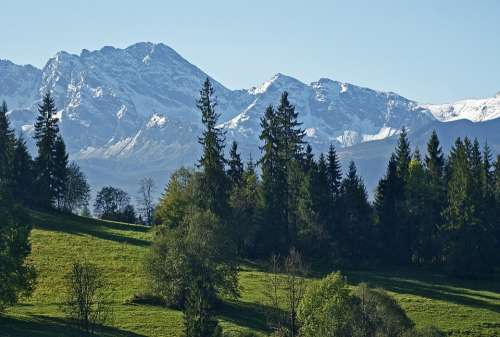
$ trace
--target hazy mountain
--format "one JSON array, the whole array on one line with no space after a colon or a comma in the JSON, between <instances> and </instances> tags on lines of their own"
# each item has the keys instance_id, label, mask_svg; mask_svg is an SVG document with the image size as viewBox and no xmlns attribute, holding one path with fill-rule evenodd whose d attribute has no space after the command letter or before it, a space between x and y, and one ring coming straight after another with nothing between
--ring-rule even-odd
<instances>
[{"instance_id":1,"label":"hazy mountain","mask_svg":"<svg viewBox=\"0 0 500 337\"><path fill-rule=\"evenodd\" d=\"M15 129L31 134L37 106L41 96L49 89L53 94L57 104L61 128L72 159L78 161L87 174L92 185L97 188L105 184L118 185L134 193L138 181L145 176L152 176L162 188L172 170L182 165L192 165L199 156L198 136L200 132L200 116L195 104L202 83L208 75L187 61L172 49L162 44L139 43L124 49L105 47L96 51L83 50L79 56L60 51L40 70L30 66L18 66L9 61L0 61L0 98L7 101L11 110L9 114ZM394 93L378 91L328 79L306 84L284 74L277 74L261 85L245 90L230 90L212 78L216 93L221 126L227 130L227 141L238 140L246 158L250 153L255 158L260 156L259 146L260 119L268 104L276 105L282 92L288 90L290 100L295 104L307 135L307 139L316 151L324 151L331 142L341 149L344 159L355 158L362 172L368 172L369 189L373 187L371 176L380 175L377 168L385 166L385 159L392 149L393 138L404 125L410 129L413 138L434 128L444 128L445 123L437 123L436 119L447 122L466 117L475 122L490 120L500 116L499 97L486 100L471 100L445 105L422 105ZM467 125L475 130L490 127L481 123Z\"/></svg>"}]
</instances>

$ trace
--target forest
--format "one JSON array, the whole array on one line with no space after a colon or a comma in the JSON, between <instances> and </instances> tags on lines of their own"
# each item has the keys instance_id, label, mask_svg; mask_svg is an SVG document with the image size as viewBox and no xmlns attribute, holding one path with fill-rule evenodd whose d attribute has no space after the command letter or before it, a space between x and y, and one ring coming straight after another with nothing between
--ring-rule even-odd
<instances>
[{"instance_id":1,"label":"forest","mask_svg":"<svg viewBox=\"0 0 500 337\"><path fill-rule=\"evenodd\" d=\"M434 131L422 152L409 144L407 129L402 129L396 146L371 200L353 161L344 173L333 144L327 153L315 153L312 146L306 142L299 115L285 91L275 106L268 106L261 120L261 158L242 159L236 142L226 145L224 132L219 128L216 94L208 78L202 86L197 104L204 128L198 140L203 153L194 167L181 167L173 173L158 203L152 199L153 182L146 177L140 184L140 196L135 208L129 195L117 187L107 186L96 193L93 212L89 209L91 190L85 176L76 163L70 161L58 124L56 108L50 92L44 96L34 128L37 155L32 158L23 135L16 136L10 126L5 101L0 110L0 313L35 291L38 274L30 259L31 246L32 212L75 214L107 220L146 225L154 238L141 262L145 275L144 290L134 296L133 302L165 306L182 311L184 335L188 337L231 336L218 322L217 313L226 299L241 297L239 274L243 261L264 264L270 269L263 296L267 299L266 321L271 335L276 337L383 336L445 336L444 332L433 326L417 327L394 297L386 291L363 283L351 288L340 270L404 269L416 272L430 271L450 278L480 280L493 278L500 263L500 156L494 158L489 146L467 138L457 138L449 153L443 153L438 136ZM112 313L105 304L110 300L102 293L107 281L94 261L74 261L65 278L63 311L78 327L82 335L99 335L101 326L112 324ZM321 272L321 278L307 283L306 278Z\"/></svg>"}]
</instances>

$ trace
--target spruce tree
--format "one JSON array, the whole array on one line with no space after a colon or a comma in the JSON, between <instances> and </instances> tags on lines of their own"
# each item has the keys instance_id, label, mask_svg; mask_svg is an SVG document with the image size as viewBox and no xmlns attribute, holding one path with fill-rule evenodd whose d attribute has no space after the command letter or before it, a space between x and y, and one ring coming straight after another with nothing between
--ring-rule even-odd
<instances>
[{"instance_id":1,"label":"spruce tree","mask_svg":"<svg viewBox=\"0 0 500 337\"><path fill-rule=\"evenodd\" d=\"M411 242L411 258L413 263L420 264L427 264L431 262L435 256L436 252L435 244L436 240L436 231L429 210L431 206L430 194L431 192L429 182L427 178L423 162L417 149L414 154L409 167L409 172L407 186L409 191L408 208L409 233L410 237L409 242Z\"/></svg>"},{"instance_id":2,"label":"spruce tree","mask_svg":"<svg viewBox=\"0 0 500 337\"><path fill-rule=\"evenodd\" d=\"M28 151L25 140L21 134L16 141L12 165L13 170L12 183L12 193L15 201L25 206L33 206L34 201L33 198L34 184L33 177L34 173L33 171L34 163Z\"/></svg>"},{"instance_id":3,"label":"spruce tree","mask_svg":"<svg viewBox=\"0 0 500 337\"><path fill-rule=\"evenodd\" d=\"M229 185L225 170L225 160L223 155L225 135L223 130L217 127L219 114L215 112L215 108L216 104L214 96L214 90L208 77L203 84L197 106L201 112L204 129L199 141L202 146L202 155L198 164L201 171L200 182L203 195L201 198L201 204L207 209L211 211L221 219L225 219L228 214L228 205Z\"/></svg>"},{"instance_id":4,"label":"spruce tree","mask_svg":"<svg viewBox=\"0 0 500 337\"><path fill-rule=\"evenodd\" d=\"M474 183L478 179L473 174L478 156L477 151L470 141L457 139L450 154L449 163L450 178L448 182L447 206L444 212L445 220L442 227L443 243L443 253L447 271L453 275L475 277L491 270L491 264L489 260L492 248L492 233L486 229L477 211L477 204L473 197L476 193Z\"/></svg>"},{"instance_id":5,"label":"spruce tree","mask_svg":"<svg viewBox=\"0 0 500 337\"><path fill-rule=\"evenodd\" d=\"M59 210L64 210L64 200L66 192L66 187L68 172L68 155L66 151L66 147L64 142L61 136L57 136L55 144L54 157L55 162L54 169L54 187L56 195L56 203Z\"/></svg>"},{"instance_id":6,"label":"spruce tree","mask_svg":"<svg viewBox=\"0 0 500 337\"><path fill-rule=\"evenodd\" d=\"M340 198L339 202L342 222L340 224L338 232L339 240L339 248L338 253L342 259L348 263L354 265L368 265L373 258L374 248L373 235L373 219L372 210L363 181L358 175L354 162L351 162L346 176L342 181Z\"/></svg>"},{"instance_id":7,"label":"spruce tree","mask_svg":"<svg viewBox=\"0 0 500 337\"><path fill-rule=\"evenodd\" d=\"M281 135L280 124L276 112L272 106L268 106L263 117L261 119L261 133L260 138L263 143L261 148L262 152L262 157L260 161L262 172L262 184L263 222L259 232L257 241L259 244L258 250L260 255L268 255L272 252L287 254L288 232L287 219L285 209L287 204L285 198L287 187L287 175L280 151L280 143Z\"/></svg>"},{"instance_id":8,"label":"spruce tree","mask_svg":"<svg viewBox=\"0 0 500 337\"><path fill-rule=\"evenodd\" d=\"M328 153L327 157L328 169L328 184L333 201L338 197L339 192L342 178L342 172L340 163L333 144L331 144Z\"/></svg>"},{"instance_id":9,"label":"spruce tree","mask_svg":"<svg viewBox=\"0 0 500 337\"><path fill-rule=\"evenodd\" d=\"M243 176L244 166L241 160L240 154L238 152L238 148L237 143L233 140L230 151L230 158L228 162L229 168L227 174L231 184L232 188L240 187L243 181Z\"/></svg>"},{"instance_id":10,"label":"spruce tree","mask_svg":"<svg viewBox=\"0 0 500 337\"><path fill-rule=\"evenodd\" d=\"M408 138L407 132L405 127L403 127L400 134L398 143L396 149L395 156L397 164L397 171L399 176L405 183L408 177L409 166L411 159L411 155L410 144Z\"/></svg>"},{"instance_id":11,"label":"spruce tree","mask_svg":"<svg viewBox=\"0 0 500 337\"><path fill-rule=\"evenodd\" d=\"M35 160L36 187L37 189L38 202L41 207L50 208L52 207L57 196L57 184L55 180L56 159L55 155L56 151L56 142L59 131L58 124L57 112L54 101L49 92L47 92L38 108L39 113L35 125L35 132L34 136L38 150L38 155Z\"/></svg>"},{"instance_id":12,"label":"spruce tree","mask_svg":"<svg viewBox=\"0 0 500 337\"><path fill-rule=\"evenodd\" d=\"M290 103L288 99L288 94L286 91L281 94L280 102L276 110L276 116L278 124L278 152L280 157L279 164L283 167L285 175L285 184L284 193L281 197L285 199L284 217L286 221L285 240L285 244L283 253L288 252L294 245L296 240L297 224L297 205L300 183L304 173L300 166L304 156L303 149L305 131L300 128L301 124L298 120L298 114L295 109L295 106Z\"/></svg>"},{"instance_id":13,"label":"spruce tree","mask_svg":"<svg viewBox=\"0 0 500 337\"><path fill-rule=\"evenodd\" d=\"M429 237L426 252L423 257L425 263L434 262L438 260L439 250L439 242L438 237L439 229L443 223L443 219L442 214L445 206L446 194L445 178L444 174L445 168L445 160L437 134L434 130L427 144L427 153L425 159L425 172L427 181L427 185L429 190L426 214L428 219L427 230Z\"/></svg>"},{"instance_id":14,"label":"spruce tree","mask_svg":"<svg viewBox=\"0 0 500 337\"><path fill-rule=\"evenodd\" d=\"M12 173L12 159L14 148L14 143L15 139L13 131L10 126L10 123L7 114L8 110L7 105L4 100L0 108L0 185L4 185L6 187L9 185Z\"/></svg>"},{"instance_id":15,"label":"spruce tree","mask_svg":"<svg viewBox=\"0 0 500 337\"><path fill-rule=\"evenodd\" d=\"M405 233L402 229L401 216L405 211L406 203L402 197L404 194L404 184L398 173L398 163L394 153L390 158L385 176L380 180L376 191L375 200L375 204L377 228L378 235L381 240L378 247L385 262L392 264L402 264L407 262L407 256L400 253L406 251L408 248L405 238Z\"/></svg>"}]
</instances>

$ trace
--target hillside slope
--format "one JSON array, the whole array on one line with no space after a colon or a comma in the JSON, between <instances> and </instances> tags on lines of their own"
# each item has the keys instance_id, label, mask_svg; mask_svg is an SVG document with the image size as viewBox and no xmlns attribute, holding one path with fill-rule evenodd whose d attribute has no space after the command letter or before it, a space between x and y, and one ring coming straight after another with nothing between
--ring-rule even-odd
<instances>
[{"instance_id":1,"label":"hillside slope","mask_svg":"<svg viewBox=\"0 0 500 337\"><path fill-rule=\"evenodd\" d=\"M180 312L156 306L127 304L134 294L144 290L144 274L141 267L141 261L151 241L152 235L146 227L90 219L73 216L50 215L34 212L33 216L36 226L32 233L33 254L31 258L39 273L38 284L34 296L7 310L6 315L0 317L0 337L35 336L76 336L76 332L68 323L60 309L63 276L73 261L85 259L97 264L104 269L112 288L115 319L113 327L106 330L105 336L155 336L182 337L182 316ZM346 272L348 279L352 284L364 281L391 291L418 325L434 324L457 336L500 336L500 287L498 281L468 282L451 281L437 275L413 274L398 272ZM264 294L266 275L257 265L245 263L240 274L241 298L236 301L227 301L220 313L219 318L226 331L250 330L266 334Z\"/></svg>"}]
</instances>

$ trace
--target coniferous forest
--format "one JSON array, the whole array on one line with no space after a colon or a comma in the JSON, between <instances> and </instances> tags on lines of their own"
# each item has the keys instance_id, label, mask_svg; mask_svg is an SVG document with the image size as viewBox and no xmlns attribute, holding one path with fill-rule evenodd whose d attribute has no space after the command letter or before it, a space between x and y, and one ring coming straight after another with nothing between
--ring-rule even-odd
<instances>
[{"instance_id":1,"label":"coniferous forest","mask_svg":"<svg viewBox=\"0 0 500 337\"><path fill-rule=\"evenodd\" d=\"M229 336L218 322L217 313L223 301L241 296L238 276L242 260L269 265L271 276L265 290L270 309L266 316L272 336L309 337L340 336L445 336L433 327L419 329L390 294L362 283L352 290L340 272L331 273L314 283L306 284L305 277L321 271L395 269L437 272L451 278L483 279L491 277L500 263L500 156L494 157L488 145L469 138L457 138L448 154L443 152L437 133L433 132L425 149L413 148L404 127L372 200L353 161L345 171L333 145L324 153L315 153L306 140L299 113L291 103L287 92L283 92L279 101L267 107L260 122L261 158L242 158L236 142L226 144L224 131L219 126L215 92L208 78L202 86L197 104L204 129L198 140L203 153L194 167L181 167L172 174L159 202L154 208L150 197L153 183L145 178L141 186L142 200L140 221L129 195L117 187L107 186L98 191L94 203L94 215L101 219L149 225L154 239L141 263L147 280L144 294L137 294L136 302L155 303L182 311L184 334L189 337ZM32 159L24 135L15 135L9 123L6 102L0 109L0 310L12 306L23 296L28 296L36 287L37 270L30 262L31 211L90 215L90 186L77 164L70 162L58 124L57 111L53 98L47 92L40 105L33 135L37 154ZM67 313L79 326L83 334L96 334L100 325L109 324L105 297L99 292L105 281L91 262L75 262L67 276Z\"/></svg>"}]
</instances>

